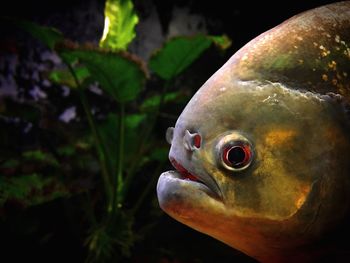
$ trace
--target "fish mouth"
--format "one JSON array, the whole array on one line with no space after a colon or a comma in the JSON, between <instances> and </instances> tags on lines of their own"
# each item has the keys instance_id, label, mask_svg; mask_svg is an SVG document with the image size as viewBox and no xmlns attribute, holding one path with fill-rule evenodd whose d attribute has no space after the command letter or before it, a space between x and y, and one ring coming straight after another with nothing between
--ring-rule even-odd
<instances>
[{"instance_id":1,"label":"fish mouth","mask_svg":"<svg viewBox=\"0 0 350 263\"><path fill-rule=\"evenodd\" d=\"M204 183L200 181L199 177L191 173L186 169L178 162L173 158L171 158L170 161L174 168L182 175L184 180L188 180L197 182Z\"/></svg>"},{"instance_id":2,"label":"fish mouth","mask_svg":"<svg viewBox=\"0 0 350 263\"><path fill-rule=\"evenodd\" d=\"M177 171L169 171L168 174L172 177L186 182L186 183L195 185L197 188L203 191L210 196L218 200L222 201L222 195L220 189L216 183L211 176L204 174L198 175L191 172L187 169L180 163L174 158L170 158L170 161L173 166L176 170Z\"/></svg>"}]
</instances>

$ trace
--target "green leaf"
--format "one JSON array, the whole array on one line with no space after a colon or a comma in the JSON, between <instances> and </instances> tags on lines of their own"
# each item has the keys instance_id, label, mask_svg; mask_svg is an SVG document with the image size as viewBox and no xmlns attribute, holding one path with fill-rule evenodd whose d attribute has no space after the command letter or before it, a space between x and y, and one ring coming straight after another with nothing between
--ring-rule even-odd
<instances>
[{"instance_id":1,"label":"green leaf","mask_svg":"<svg viewBox=\"0 0 350 263\"><path fill-rule=\"evenodd\" d=\"M146 74L141 60L127 53L106 52L102 50L81 49L71 50L62 50L60 54L72 58L74 57L80 60L87 68L90 73L92 79L97 81L101 84L101 88L108 94L112 96L117 102L125 102L134 100L137 97L143 86L146 78Z\"/></svg>"},{"instance_id":2,"label":"green leaf","mask_svg":"<svg viewBox=\"0 0 350 263\"><path fill-rule=\"evenodd\" d=\"M226 35L221 35L223 36L209 36L209 37L213 42L216 46L223 50L225 50L229 48L232 44L232 42L230 38Z\"/></svg>"},{"instance_id":3,"label":"green leaf","mask_svg":"<svg viewBox=\"0 0 350 263\"><path fill-rule=\"evenodd\" d=\"M142 133L142 124L144 124L146 119L146 115L140 114L129 114L125 116L125 127L124 150L124 160L127 164L123 166L128 168L128 164L132 163L132 159L136 152L139 148L139 143L141 139ZM107 147L107 152L110 157L111 161L111 167L116 168L117 160L118 147L117 143L119 135L118 130L118 126L119 116L115 114L109 114L106 120L99 126L99 130L101 134L102 139L104 143Z\"/></svg>"},{"instance_id":4,"label":"green leaf","mask_svg":"<svg viewBox=\"0 0 350 263\"><path fill-rule=\"evenodd\" d=\"M168 80L173 78L178 75L182 72L198 58L205 50L209 48L212 42L208 37L201 35L191 37L177 37L172 39L165 44L163 48L154 54L151 58L149 63L149 67L157 74L163 79Z\"/></svg>"},{"instance_id":5,"label":"green leaf","mask_svg":"<svg viewBox=\"0 0 350 263\"><path fill-rule=\"evenodd\" d=\"M181 73L186 69L206 50L210 47L212 43L218 46L222 49L228 48L231 43L227 36L212 36L198 35L191 37L177 37L170 40L166 43L163 48L159 50L154 54L152 56L149 63L149 67L158 75L165 80L169 80L175 77Z\"/></svg>"},{"instance_id":6,"label":"green leaf","mask_svg":"<svg viewBox=\"0 0 350 263\"><path fill-rule=\"evenodd\" d=\"M28 21L24 20L20 20L8 19L7 21L11 22L11 23L27 32L51 49L54 49L55 45L59 42L63 40L63 36L61 32L54 28L43 26L41 26L35 23Z\"/></svg>"},{"instance_id":7,"label":"green leaf","mask_svg":"<svg viewBox=\"0 0 350 263\"><path fill-rule=\"evenodd\" d=\"M48 153L39 150L36 150L32 151L27 151L22 153L22 155L25 160L32 161L36 161L46 163L50 165L56 166L60 166L59 165L57 161L53 156Z\"/></svg>"},{"instance_id":8,"label":"green leaf","mask_svg":"<svg viewBox=\"0 0 350 263\"><path fill-rule=\"evenodd\" d=\"M159 105L161 100L161 96L159 95L154 95L144 100L142 104L140 106L140 110L146 112L148 112L156 109ZM172 92L165 94L163 101L164 104L174 102L183 102L187 101L187 97L182 94L179 92Z\"/></svg>"},{"instance_id":9,"label":"green leaf","mask_svg":"<svg viewBox=\"0 0 350 263\"><path fill-rule=\"evenodd\" d=\"M63 69L59 70L55 70L51 71L48 77L48 79L54 83L61 85L65 85L71 88L77 88L77 85L74 78L71 73L68 69ZM85 66L78 66L80 67L75 67L74 70L79 82L82 83L90 76L90 74L88 70Z\"/></svg>"},{"instance_id":10,"label":"green leaf","mask_svg":"<svg viewBox=\"0 0 350 263\"><path fill-rule=\"evenodd\" d=\"M134 39L135 35L135 27L138 22L138 17L135 12L133 8L133 4L131 0L107 0L105 4L105 22L103 35L100 41L100 46L105 48L109 48L115 50L126 50L130 42Z\"/></svg>"},{"instance_id":11,"label":"green leaf","mask_svg":"<svg viewBox=\"0 0 350 263\"><path fill-rule=\"evenodd\" d=\"M32 174L28 175L25 175L13 177L8 177L0 176L0 207L7 201L11 200L15 200L26 206L36 205L47 202L60 197L68 196L69 194L68 190L56 179L52 177L44 177L38 174Z\"/></svg>"}]
</instances>

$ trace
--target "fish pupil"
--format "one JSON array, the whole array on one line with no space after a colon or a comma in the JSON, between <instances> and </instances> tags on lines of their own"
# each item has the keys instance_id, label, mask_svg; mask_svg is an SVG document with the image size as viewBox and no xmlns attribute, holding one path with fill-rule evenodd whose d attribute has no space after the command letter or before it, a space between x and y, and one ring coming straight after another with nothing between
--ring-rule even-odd
<instances>
[{"instance_id":1,"label":"fish pupil","mask_svg":"<svg viewBox=\"0 0 350 263\"><path fill-rule=\"evenodd\" d=\"M227 156L227 160L234 166L239 166L245 161L246 157L246 153L242 146L234 146L228 151Z\"/></svg>"}]
</instances>

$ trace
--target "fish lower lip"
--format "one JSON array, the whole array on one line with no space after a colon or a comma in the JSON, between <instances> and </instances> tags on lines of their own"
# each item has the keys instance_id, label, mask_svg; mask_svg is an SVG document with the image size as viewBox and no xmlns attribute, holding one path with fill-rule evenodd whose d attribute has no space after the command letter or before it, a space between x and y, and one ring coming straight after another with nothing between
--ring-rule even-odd
<instances>
[{"instance_id":1,"label":"fish lower lip","mask_svg":"<svg viewBox=\"0 0 350 263\"><path fill-rule=\"evenodd\" d=\"M214 183L209 180L205 180L198 176L190 172L185 168L178 162L173 158L169 158L172 164L176 170L178 175L177 178L182 180L189 181L194 183L201 184L203 187L200 188L205 188L207 193L211 196L215 198L215 199L222 200L221 194L217 186L217 185L212 184Z\"/></svg>"},{"instance_id":2,"label":"fish lower lip","mask_svg":"<svg viewBox=\"0 0 350 263\"><path fill-rule=\"evenodd\" d=\"M158 181L157 190L158 196L164 195L166 193L170 193L170 196L180 196L189 195L189 198L193 198L196 196L202 196L202 193L205 193L207 196L220 202L223 202L221 196L214 191L204 183L200 181L195 181L184 178L182 174L180 174L176 169L171 171L163 172ZM164 198L166 199L170 197Z\"/></svg>"}]
</instances>

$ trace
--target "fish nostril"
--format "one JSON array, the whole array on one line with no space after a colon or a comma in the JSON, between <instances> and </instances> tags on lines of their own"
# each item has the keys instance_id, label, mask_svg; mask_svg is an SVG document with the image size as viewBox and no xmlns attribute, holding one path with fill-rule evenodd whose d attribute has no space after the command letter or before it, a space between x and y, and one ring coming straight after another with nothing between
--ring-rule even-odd
<instances>
[{"instance_id":1,"label":"fish nostril","mask_svg":"<svg viewBox=\"0 0 350 263\"><path fill-rule=\"evenodd\" d=\"M173 137L174 131L174 127L168 127L166 131L166 141L170 144L172 144Z\"/></svg>"},{"instance_id":2,"label":"fish nostril","mask_svg":"<svg viewBox=\"0 0 350 263\"><path fill-rule=\"evenodd\" d=\"M185 133L183 140L184 145L185 149L189 151L193 151L196 149L200 148L201 144L201 136L197 133L192 133L188 131L190 130L186 130Z\"/></svg>"},{"instance_id":3,"label":"fish nostril","mask_svg":"<svg viewBox=\"0 0 350 263\"><path fill-rule=\"evenodd\" d=\"M201 136L199 134L195 134L193 138L193 143L196 148L200 148L201 144Z\"/></svg>"}]
</instances>

